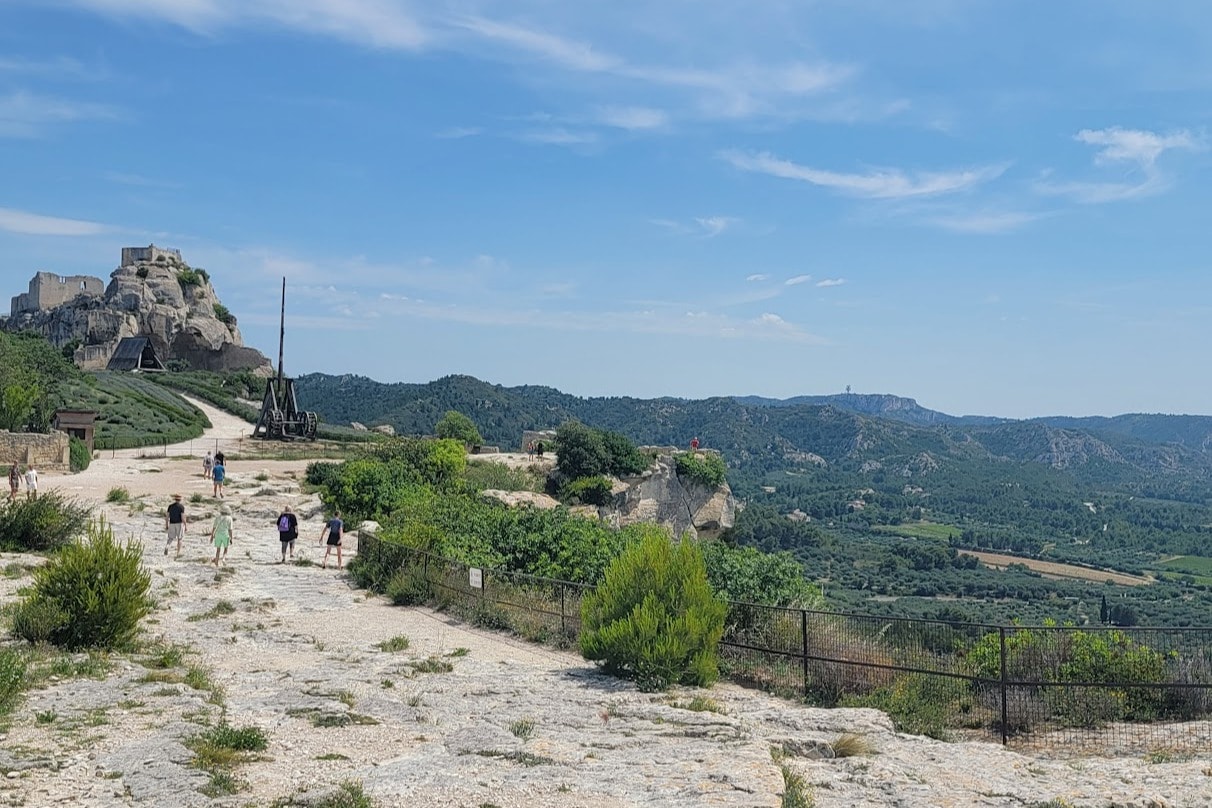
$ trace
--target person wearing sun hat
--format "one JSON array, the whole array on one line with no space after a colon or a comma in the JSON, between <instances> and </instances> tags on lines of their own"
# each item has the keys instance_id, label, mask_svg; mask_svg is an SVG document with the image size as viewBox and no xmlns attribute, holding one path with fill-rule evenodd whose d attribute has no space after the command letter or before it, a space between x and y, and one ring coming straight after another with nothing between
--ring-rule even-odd
<instances>
[{"instance_id":1,"label":"person wearing sun hat","mask_svg":"<svg viewBox=\"0 0 1212 808\"><path fill-rule=\"evenodd\" d=\"M210 534L211 539L216 551L215 556L212 563L217 566L222 562L224 566L228 549L234 538L234 526L231 508L225 504L221 506L219 515L215 517Z\"/></svg>"},{"instance_id":2,"label":"person wearing sun hat","mask_svg":"<svg viewBox=\"0 0 1212 808\"><path fill-rule=\"evenodd\" d=\"M169 547L176 541L176 554L180 555L182 548L182 541L187 528L187 520L181 494L173 494L173 502L167 508L165 519L165 526L167 537L163 555L168 555Z\"/></svg>"}]
</instances>

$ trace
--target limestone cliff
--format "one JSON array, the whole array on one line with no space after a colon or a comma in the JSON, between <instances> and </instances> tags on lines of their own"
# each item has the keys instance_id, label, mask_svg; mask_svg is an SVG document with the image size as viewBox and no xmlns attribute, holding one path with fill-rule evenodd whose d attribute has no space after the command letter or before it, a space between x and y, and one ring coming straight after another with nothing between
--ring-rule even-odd
<instances>
[{"instance_id":1,"label":"limestone cliff","mask_svg":"<svg viewBox=\"0 0 1212 808\"><path fill-rule=\"evenodd\" d=\"M614 480L611 503L601 507L575 506L571 510L590 517L594 516L616 527L643 522L653 522L665 526L676 536L687 534L699 538L714 538L734 524L737 506L727 482L718 487L707 487L678 475L672 449L662 448L653 463L640 475ZM556 507L559 503L553 498L544 494L487 490L484 495L501 501L510 506ZM492 459L493 455L485 455L480 459Z\"/></svg>"},{"instance_id":2,"label":"limestone cliff","mask_svg":"<svg viewBox=\"0 0 1212 808\"><path fill-rule=\"evenodd\" d=\"M154 260L128 257L124 250L124 263L110 274L111 280L102 295L81 295L59 306L16 312L2 323L8 331L33 330L44 335L59 348L77 341L76 363L86 369L104 369L118 342L125 337L148 336L161 361L180 360L192 368L217 371L247 369L270 373L273 369L265 355L244 345L235 317L222 306L206 273L192 268L177 256L154 249Z\"/></svg>"}]
</instances>

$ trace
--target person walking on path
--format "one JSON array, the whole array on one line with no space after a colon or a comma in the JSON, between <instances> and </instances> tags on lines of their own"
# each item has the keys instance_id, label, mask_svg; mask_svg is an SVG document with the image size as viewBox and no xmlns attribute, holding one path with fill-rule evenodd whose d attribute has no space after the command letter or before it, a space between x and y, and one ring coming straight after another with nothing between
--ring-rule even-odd
<instances>
[{"instance_id":1,"label":"person walking on path","mask_svg":"<svg viewBox=\"0 0 1212 808\"><path fill-rule=\"evenodd\" d=\"M224 494L224 486L226 478L226 468L216 455L215 463L212 469L213 496L217 498L223 498Z\"/></svg>"},{"instance_id":2,"label":"person walking on path","mask_svg":"<svg viewBox=\"0 0 1212 808\"><path fill-rule=\"evenodd\" d=\"M214 463L214 457L208 449L206 456L203 459L204 478L210 479L212 474L212 470Z\"/></svg>"},{"instance_id":3,"label":"person walking on path","mask_svg":"<svg viewBox=\"0 0 1212 808\"><path fill-rule=\"evenodd\" d=\"M224 566L228 549L234 539L234 524L230 507L225 504L220 507L220 514L216 516L211 528L210 537L216 551L212 562L216 567L222 562Z\"/></svg>"},{"instance_id":4,"label":"person walking on path","mask_svg":"<svg viewBox=\"0 0 1212 808\"><path fill-rule=\"evenodd\" d=\"M10 490L10 501L16 501L18 492L20 486L21 474L16 463L12 464L8 473L8 479Z\"/></svg>"},{"instance_id":5,"label":"person walking on path","mask_svg":"<svg viewBox=\"0 0 1212 808\"><path fill-rule=\"evenodd\" d=\"M179 493L173 495L173 502L168 506L165 519L166 543L164 550L164 555L168 555L170 546L176 541L176 555L180 555L182 548L182 543L187 527L187 520L184 506L181 501L182 497Z\"/></svg>"},{"instance_id":6,"label":"person walking on path","mask_svg":"<svg viewBox=\"0 0 1212 808\"><path fill-rule=\"evenodd\" d=\"M32 463L28 468L25 474L25 479L27 491L27 499L36 500L38 493L38 472Z\"/></svg>"},{"instance_id":7,"label":"person walking on path","mask_svg":"<svg viewBox=\"0 0 1212 808\"><path fill-rule=\"evenodd\" d=\"M278 517L277 524L281 546L281 563L285 563L288 551L291 558L294 558L294 543L298 536L298 521L288 504Z\"/></svg>"},{"instance_id":8,"label":"person walking on path","mask_svg":"<svg viewBox=\"0 0 1212 808\"><path fill-rule=\"evenodd\" d=\"M342 543L344 532L344 527L340 512L336 511L333 518L326 523L321 535L321 542L328 540L321 568L326 568L329 555L335 546L336 550L338 568L343 567L342 556Z\"/></svg>"}]
</instances>

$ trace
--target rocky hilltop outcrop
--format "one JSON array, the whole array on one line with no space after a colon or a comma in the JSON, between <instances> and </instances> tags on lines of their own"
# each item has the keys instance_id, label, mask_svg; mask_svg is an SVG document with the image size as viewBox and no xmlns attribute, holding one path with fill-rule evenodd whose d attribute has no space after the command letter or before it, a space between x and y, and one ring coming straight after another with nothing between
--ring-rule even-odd
<instances>
[{"instance_id":1,"label":"rocky hilltop outcrop","mask_svg":"<svg viewBox=\"0 0 1212 808\"><path fill-rule=\"evenodd\" d=\"M713 538L734 525L737 503L726 481L717 487L709 487L678 475L672 449L661 448L652 464L639 475L614 479L610 504L600 506L576 506L573 510L588 516L596 516L616 528L642 522L654 522L669 528L674 536L688 535L699 538ZM513 507L524 506L552 508L561 503L546 494L487 490L483 494ZM507 456L485 455L479 459L490 460Z\"/></svg>"},{"instance_id":2,"label":"rocky hilltop outcrop","mask_svg":"<svg viewBox=\"0 0 1212 808\"><path fill-rule=\"evenodd\" d=\"M135 250L124 250L124 263L112 272L103 294L81 294L59 305L16 311L1 324L9 331L32 330L42 334L58 347L78 344L74 357L78 365L86 369L104 369L122 337L148 337L161 362L182 361L191 368L215 371L250 369L267 373L273 371L269 360L257 350L244 345L235 317L222 305L205 271L192 268L174 252L147 248L148 257L130 257Z\"/></svg>"}]
</instances>

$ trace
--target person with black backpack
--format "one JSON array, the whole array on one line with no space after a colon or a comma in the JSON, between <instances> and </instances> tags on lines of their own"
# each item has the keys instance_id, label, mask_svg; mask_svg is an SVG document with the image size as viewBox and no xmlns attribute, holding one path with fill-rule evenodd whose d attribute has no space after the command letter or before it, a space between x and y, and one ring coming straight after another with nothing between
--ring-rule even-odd
<instances>
[{"instance_id":1,"label":"person with black backpack","mask_svg":"<svg viewBox=\"0 0 1212 808\"><path fill-rule=\"evenodd\" d=\"M293 560L294 554L294 543L298 536L298 522L289 505L286 505L277 520L277 524L281 545L281 563L285 563L288 552Z\"/></svg>"}]
</instances>

